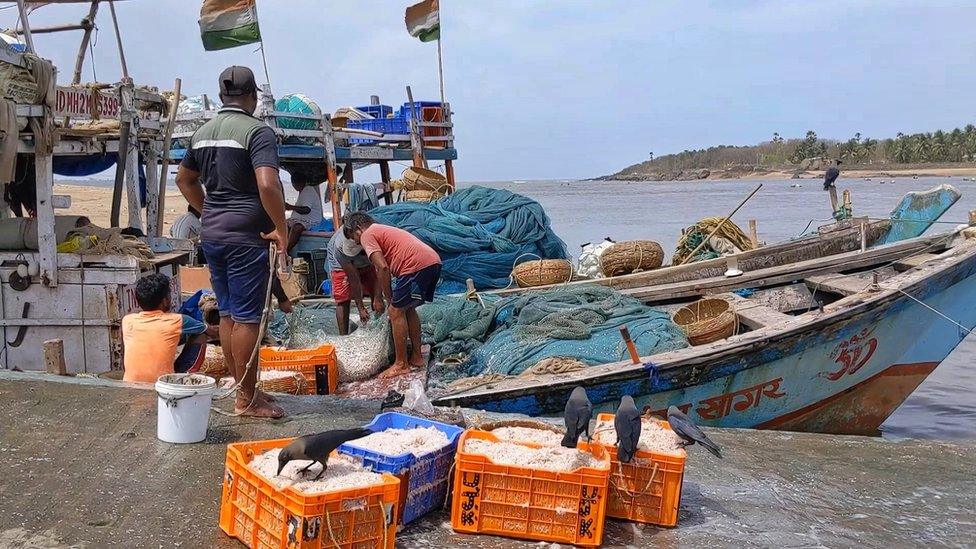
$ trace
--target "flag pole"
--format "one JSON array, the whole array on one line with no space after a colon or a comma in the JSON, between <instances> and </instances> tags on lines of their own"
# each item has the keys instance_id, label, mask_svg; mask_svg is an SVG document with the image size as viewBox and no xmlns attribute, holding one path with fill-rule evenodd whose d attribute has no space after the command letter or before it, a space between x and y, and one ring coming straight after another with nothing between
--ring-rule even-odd
<instances>
[{"instance_id":1,"label":"flag pole","mask_svg":"<svg viewBox=\"0 0 976 549\"><path fill-rule=\"evenodd\" d=\"M437 42L438 66L439 73L440 93L441 104L443 109L446 104L445 100L444 83L443 67L442 58L442 52L441 39L439 35ZM439 31L439 34L442 34L442 26Z\"/></svg>"},{"instance_id":2,"label":"flag pole","mask_svg":"<svg viewBox=\"0 0 976 549\"><path fill-rule=\"evenodd\" d=\"M267 84L271 88L270 76L267 63L263 41L263 35L260 31L260 23L258 23L259 35L260 36L259 43L260 44L259 48L261 56L263 68ZM259 22L258 14L257 1L255 0L254 5L254 9L255 17Z\"/></svg>"}]
</instances>

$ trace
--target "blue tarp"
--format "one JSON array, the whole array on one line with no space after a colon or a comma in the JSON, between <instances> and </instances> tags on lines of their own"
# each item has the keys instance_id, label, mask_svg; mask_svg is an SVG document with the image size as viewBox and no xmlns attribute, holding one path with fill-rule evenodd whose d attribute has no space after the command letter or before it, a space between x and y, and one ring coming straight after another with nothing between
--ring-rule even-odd
<instances>
[{"instance_id":1,"label":"blue tarp","mask_svg":"<svg viewBox=\"0 0 976 549\"><path fill-rule=\"evenodd\" d=\"M565 243L552 231L548 217L540 204L530 198L504 190L475 186L458 191L432 203L404 202L376 208L369 213L379 222L408 230L437 251L443 263L442 276L438 294L464 292L466 279L471 278L479 290L508 287L513 266L520 262L536 259L568 259Z\"/></svg>"}]
</instances>

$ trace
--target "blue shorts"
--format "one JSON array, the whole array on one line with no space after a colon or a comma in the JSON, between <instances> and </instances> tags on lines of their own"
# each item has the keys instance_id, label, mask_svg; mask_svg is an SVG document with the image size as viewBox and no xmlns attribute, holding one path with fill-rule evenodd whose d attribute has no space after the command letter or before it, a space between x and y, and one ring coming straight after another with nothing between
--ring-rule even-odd
<instances>
[{"instance_id":1,"label":"blue shorts","mask_svg":"<svg viewBox=\"0 0 976 549\"><path fill-rule=\"evenodd\" d=\"M426 302L433 301L435 288L438 282L441 270L440 263L423 268L419 271L397 277L391 304L398 309L405 309L419 306Z\"/></svg>"},{"instance_id":2,"label":"blue shorts","mask_svg":"<svg viewBox=\"0 0 976 549\"><path fill-rule=\"evenodd\" d=\"M207 260L213 290L216 296L220 316L224 317L229 316L235 322L247 324L259 324L262 316L270 271L268 248L210 242L202 242L201 246Z\"/></svg>"}]
</instances>

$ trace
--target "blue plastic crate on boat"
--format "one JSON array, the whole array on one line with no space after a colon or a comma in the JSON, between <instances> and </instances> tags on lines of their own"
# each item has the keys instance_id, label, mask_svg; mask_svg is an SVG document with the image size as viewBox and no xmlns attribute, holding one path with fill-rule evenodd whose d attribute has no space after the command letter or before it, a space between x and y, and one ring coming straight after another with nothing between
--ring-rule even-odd
<instances>
[{"instance_id":1,"label":"blue plastic crate on boat","mask_svg":"<svg viewBox=\"0 0 976 549\"><path fill-rule=\"evenodd\" d=\"M366 468L378 473L387 472L401 477L402 524L407 524L443 504L450 485L450 475L459 437L464 430L460 427L395 412L386 412L378 415L365 427L375 432L391 429L407 429L421 427L435 427L446 435L449 442L447 446L424 455L417 457L409 452L395 457L356 447L353 443L342 444L337 450L342 453L360 458Z\"/></svg>"},{"instance_id":2,"label":"blue plastic crate on boat","mask_svg":"<svg viewBox=\"0 0 976 549\"><path fill-rule=\"evenodd\" d=\"M404 118L394 118L355 120L348 120L347 127L353 129L359 129L377 132L385 134L398 134L400 135L409 134L409 122ZM350 143L354 143L365 144L374 143L375 139L365 137L361 138L349 138Z\"/></svg>"},{"instance_id":3,"label":"blue plastic crate on boat","mask_svg":"<svg viewBox=\"0 0 976 549\"><path fill-rule=\"evenodd\" d=\"M440 108L442 107L442 103L438 101L415 101L413 104L418 116L421 116L423 107L433 107ZM412 117L411 103L405 102L398 111L398 116L408 120Z\"/></svg>"},{"instance_id":4,"label":"blue plastic crate on boat","mask_svg":"<svg viewBox=\"0 0 976 549\"><path fill-rule=\"evenodd\" d=\"M393 112L393 108L388 105L369 105L365 106L357 106L355 108L377 119L385 119Z\"/></svg>"}]
</instances>

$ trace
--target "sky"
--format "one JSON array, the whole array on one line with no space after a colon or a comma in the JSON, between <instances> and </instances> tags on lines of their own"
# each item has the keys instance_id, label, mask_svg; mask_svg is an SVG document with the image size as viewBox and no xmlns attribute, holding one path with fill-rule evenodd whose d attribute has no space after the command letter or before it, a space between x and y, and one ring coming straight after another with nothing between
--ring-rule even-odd
<instances>
[{"instance_id":1,"label":"sky","mask_svg":"<svg viewBox=\"0 0 976 549\"><path fill-rule=\"evenodd\" d=\"M584 178L611 173L654 155L721 144L750 144L771 138L772 133L798 138L811 128L824 138L847 139L856 132L872 138L958 127L975 121L973 96L976 89L976 3L930 0L870 1L858 0L695 2L590 0L440 0L446 97L452 106L459 159L454 165L459 181ZM259 16L274 94L304 93L326 110L367 103L372 93L395 107L406 101L404 85L411 85L415 99L439 99L436 43L421 43L406 33L402 14L410 0L258 0ZM215 94L219 70L231 64L250 65L262 81L260 55L250 46L217 52L204 52L197 27L200 0L129 0L116 3L129 70L136 82L171 89L174 78L182 77L184 94ZM116 82L121 75L108 5L101 6L93 63L87 58L83 80L91 82L93 64L99 81ZM37 36L36 48L61 68L60 82L69 82L81 32ZM82 6L47 6L30 15L31 26L75 22L88 10ZM11 28L17 20L16 9L1 9L0 24Z\"/></svg>"}]
</instances>

